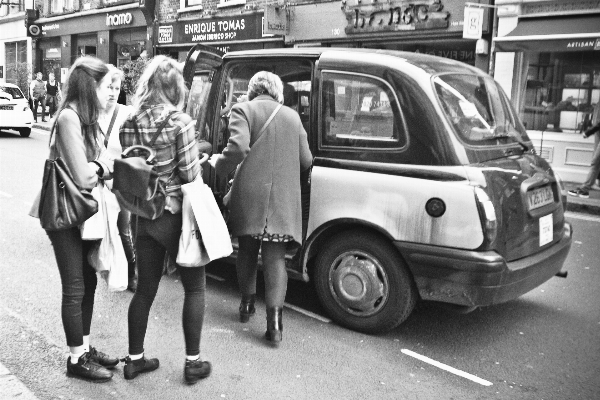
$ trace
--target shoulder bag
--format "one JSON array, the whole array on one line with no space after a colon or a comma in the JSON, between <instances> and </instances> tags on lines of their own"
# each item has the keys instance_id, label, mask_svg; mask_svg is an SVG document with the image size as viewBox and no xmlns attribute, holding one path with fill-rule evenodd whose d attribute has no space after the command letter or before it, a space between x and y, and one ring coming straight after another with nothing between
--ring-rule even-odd
<instances>
[{"instance_id":1,"label":"shoulder bag","mask_svg":"<svg viewBox=\"0 0 600 400\"><path fill-rule=\"evenodd\" d=\"M72 175L63 159L57 156L55 159L47 159L45 164L42 187L39 206L39 216L42 228L51 231L68 229L80 225L98 211L98 204L92 195L90 191L80 188L73 180ZM55 122L52 133L58 128Z\"/></svg>"}]
</instances>

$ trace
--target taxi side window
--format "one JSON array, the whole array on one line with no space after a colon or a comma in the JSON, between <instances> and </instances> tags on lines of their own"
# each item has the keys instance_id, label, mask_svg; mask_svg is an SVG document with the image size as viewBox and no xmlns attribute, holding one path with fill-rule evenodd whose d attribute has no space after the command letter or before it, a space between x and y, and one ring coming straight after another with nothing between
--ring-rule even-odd
<instances>
[{"instance_id":1,"label":"taxi side window","mask_svg":"<svg viewBox=\"0 0 600 400\"><path fill-rule=\"evenodd\" d=\"M406 142L405 134L399 117L396 97L389 86L383 81L372 77L356 74L333 72L323 72L322 79L322 131L321 144L325 146L345 147L394 148L402 147Z\"/></svg>"},{"instance_id":2,"label":"taxi side window","mask_svg":"<svg viewBox=\"0 0 600 400\"><path fill-rule=\"evenodd\" d=\"M209 74L208 73L198 74L194 76L190 91L186 108L186 113L191 116L192 119L197 120L203 107L206 107L206 100L209 94L210 88ZM210 143L212 140L212 133L209 124L205 124L204 129L198 129L196 133L196 139L206 141Z\"/></svg>"}]
</instances>

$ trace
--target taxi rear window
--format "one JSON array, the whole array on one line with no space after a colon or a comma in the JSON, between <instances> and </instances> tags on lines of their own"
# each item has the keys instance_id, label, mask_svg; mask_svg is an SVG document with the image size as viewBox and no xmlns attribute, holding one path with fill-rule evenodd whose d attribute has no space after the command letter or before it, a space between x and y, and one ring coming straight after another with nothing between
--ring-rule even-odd
<instances>
[{"instance_id":1,"label":"taxi rear window","mask_svg":"<svg viewBox=\"0 0 600 400\"><path fill-rule=\"evenodd\" d=\"M441 107L457 134L467 143L477 145L485 145L506 144L514 142L521 142L529 140L524 128L517 118L505 94L496 82L490 77L465 74L444 74L433 78L434 87Z\"/></svg>"}]
</instances>

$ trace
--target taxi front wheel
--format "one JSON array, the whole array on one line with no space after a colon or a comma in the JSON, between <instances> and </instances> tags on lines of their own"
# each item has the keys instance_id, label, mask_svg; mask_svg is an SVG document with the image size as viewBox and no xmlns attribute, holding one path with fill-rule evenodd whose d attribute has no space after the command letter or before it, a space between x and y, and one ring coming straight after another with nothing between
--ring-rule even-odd
<instances>
[{"instance_id":1,"label":"taxi front wheel","mask_svg":"<svg viewBox=\"0 0 600 400\"><path fill-rule=\"evenodd\" d=\"M339 324L354 330L367 333L379 333L391 330L406 320L414 308L417 298L415 285L405 264L395 248L383 237L373 233L359 230L353 230L338 234L325 244L317 257L315 265L315 287L321 303L331 318Z\"/></svg>"}]
</instances>

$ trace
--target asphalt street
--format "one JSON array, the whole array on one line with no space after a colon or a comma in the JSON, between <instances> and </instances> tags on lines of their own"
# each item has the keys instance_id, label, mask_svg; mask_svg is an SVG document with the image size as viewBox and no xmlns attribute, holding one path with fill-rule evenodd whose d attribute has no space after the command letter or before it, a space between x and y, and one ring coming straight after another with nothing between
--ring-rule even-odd
<instances>
[{"instance_id":1,"label":"asphalt street","mask_svg":"<svg viewBox=\"0 0 600 400\"><path fill-rule=\"evenodd\" d=\"M35 130L27 140L13 133L0 131L0 345L0 379L0 399L260 399L597 399L600 392L600 297L597 292L600 282L600 216L570 212L566 215L574 226L574 242L565 266L569 276L565 279L556 277L514 301L461 315L435 303L420 303L409 319L397 329L382 335L364 335L330 323L318 303L310 283L290 282L284 314L284 340L280 348L272 348L262 338L265 327L263 295L260 291L257 315L247 325L237 322L238 299L234 268L226 263L211 264L207 270L207 305L200 357L213 362L213 375L193 386L183 384L184 347L181 326L182 287L176 274L164 277L151 313L146 343L147 355L161 359L158 371L125 382L120 364L111 383L95 384L65 376L67 351L60 315L61 288L51 245L37 220L26 215L41 181L43 164L47 154L48 131ZM127 351L127 309L132 296L131 292L110 292L102 281L97 292L91 344L109 354L124 357Z\"/></svg>"}]
</instances>

